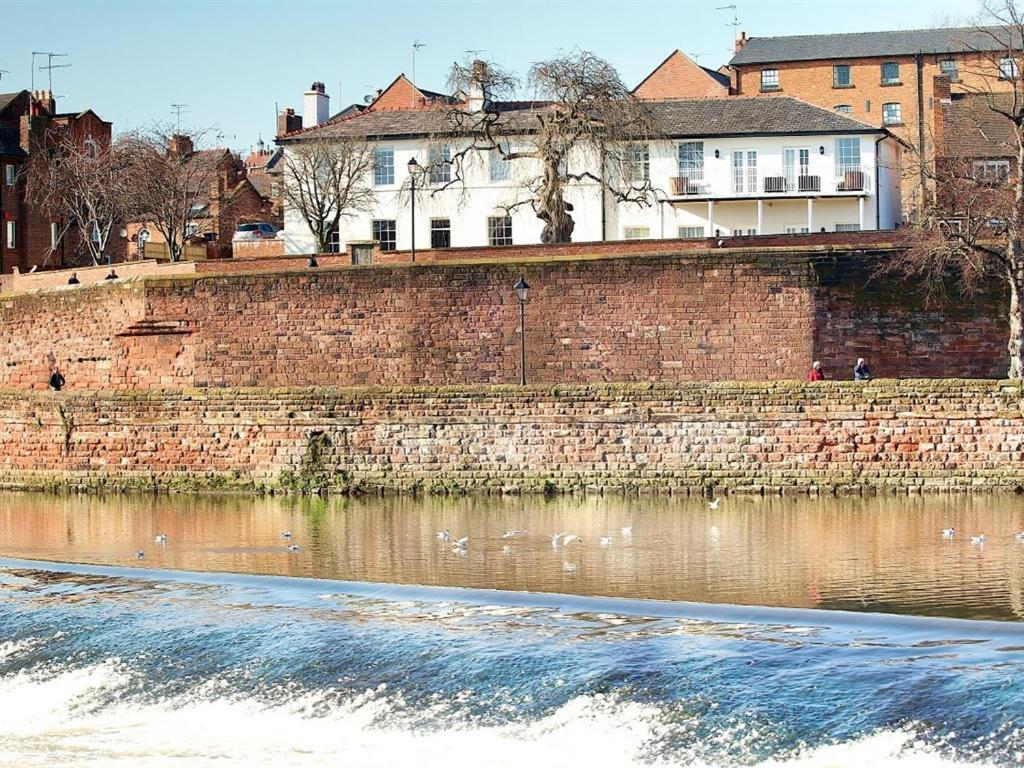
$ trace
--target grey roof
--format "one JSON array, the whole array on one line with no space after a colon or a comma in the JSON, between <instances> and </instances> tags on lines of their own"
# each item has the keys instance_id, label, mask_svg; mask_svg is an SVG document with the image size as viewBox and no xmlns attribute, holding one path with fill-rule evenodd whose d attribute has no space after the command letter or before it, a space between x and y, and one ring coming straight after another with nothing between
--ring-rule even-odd
<instances>
[{"instance_id":1,"label":"grey roof","mask_svg":"<svg viewBox=\"0 0 1024 768\"><path fill-rule=\"evenodd\" d=\"M5 110L15 99L21 95L25 91L18 91L20 92L0 94L0 111Z\"/></svg>"},{"instance_id":2,"label":"grey roof","mask_svg":"<svg viewBox=\"0 0 1024 768\"><path fill-rule=\"evenodd\" d=\"M670 138L700 137L853 133L885 133L882 129L790 97L757 98L739 97L725 97L716 99L693 99L646 102L661 133ZM441 134L457 134L446 110L438 109L371 111L278 139L285 142L315 137L343 136L353 138L391 139L410 138ZM536 124L536 115L551 106L526 102L513 102L502 108L496 126L498 132L529 132Z\"/></svg>"},{"instance_id":3,"label":"grey roof","mask_svg":"<svg viewBox=\"0 0 1024 768\"><path fill-rule=\"evenodd\" d=\"M952 53L976 50L998 50L1007 46L1011 32L1002 27L980 28L961 27L892 31L829 34L777 37L751 37L730 61L730 66L783 62L914 55L920 53L931 54ZM1019 36L1014 31L1015 49L1020 50Z\"/></svg>"}]
</instances>

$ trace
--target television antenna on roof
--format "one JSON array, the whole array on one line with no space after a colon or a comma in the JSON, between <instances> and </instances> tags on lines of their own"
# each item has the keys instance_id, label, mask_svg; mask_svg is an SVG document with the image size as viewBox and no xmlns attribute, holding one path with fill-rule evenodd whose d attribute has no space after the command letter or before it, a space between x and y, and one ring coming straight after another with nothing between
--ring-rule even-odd
<instances>
[{"instance_id":1,"label":"television antenna on roof","mask_svg":"<svg viewBox=\"0 0 1024 768\"><path fill-rule=\"evenodd\" d=\"M416 56L420 48L425 47L427 44L417 39L412 44L413 51L412 56L412 79L414 86L416 83Z\"/></svg>"},{"instance_id":2,"label":"television antenna on roof","mask_svg":"<svg viewBox=\"0 0 1024 768\"><path fill-rule=\"evenodd\" d=\"M740 24L738 17L738 9L736 4L732 3L731 5L716 7L716 10L731 10L733 18L731 22L727 22L726 24L733 27L733 40L736 39ZM726 51L732 53L731 48Z\"/></svg>"},{"instance_id":3,"label":"television antenna on roof","mask_svg":"<svg viewBox=\"0 0 1024 768\"><path fill-rule=\"evenodd\" d=\"M180 118L182 114L190 112L187 108L186 110L187 104L175 103L171 105L171 110L176 116L176 133L180 133Z\"/></svg>"},{"instance_id":4,"label":"television antenna on roof","mask_svg":"<svg viewBox=\"0 0 1024 768\"><path fill-rule=\"evenodd\" d=\"M59 68L68 68L72 66L71 64L53 64L53 59L57 57L63 57L69 55L66 53L45 52L47 59L47 64L39 67L40 70L46 70L48 73L48 90L52 93L53 88L52 81L52 70Z\"/></svg>"},{"instance_id":5,"label":"television antenna on roof","mask_svg":"<svg viewBox=\"0 0 1024 768\"><path fill-rule=\"evenodd\" d=\"M3 75L6 74L10 74L10 71L0 69L0 80L2 80Z\"/></svg>"}]
</instances>

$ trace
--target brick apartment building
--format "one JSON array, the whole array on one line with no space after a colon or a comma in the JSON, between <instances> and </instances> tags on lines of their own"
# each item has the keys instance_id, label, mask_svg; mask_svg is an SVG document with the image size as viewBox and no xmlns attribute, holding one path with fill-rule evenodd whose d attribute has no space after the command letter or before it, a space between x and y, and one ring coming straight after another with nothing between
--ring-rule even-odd
<instances>
[{"instance_id":1,"label":"brick apartment building","mask_svg":"<svg viewBox=\"0 0 1024 768\"><path fill-rule=\"evenodd\" d=\"M205 189L200 190L194 212L187 231L189 244L206 246L206 254L213 257L229 255L233 235L239 222L268 220L271 215L271 201L264 197L248 177L246 166L238 155L226 148L216 148L196 151L190 137L182 135L172 137L170 151L187 156L188 162L197 164L199 168L192 174L192 178L205 183ZM135 221L126 225L131 256L166 256L165 239L153 222ZM141 243L147 244L141 249L145 254L140 254Z\"/></svg>"},{"instance_id":2,"label":"brick apartment building","mask_svg":"<svg viewBox=\"0 0 1024 768\"><path fill-rule=\"evenodd\" d=\"M1020 78L1020 65L1015 55L1020 49L1020 41L1004 40L1010 32L1003 29L944 28L919 30L775 37L747 37L742 33L736 44L736 52L729 64L733 73L733 93L742 96L790 96L833 110L873 125L885 126L930 161L933 157L936 105L935 78L941 75L948 79L953 95L974 89L1011 90L1013 81ZM922 169L904 179L905 210L913 210L928 189Z\"/></svg>"},{"instance_id":3,"label":"brick apartment building","mask_svg":"<svg viewBox=\"0 0 1024 768\"><path fill-rule=\"evenodd\" d=\"M731 95L731 76L726 67L718 71L703 67L677 49L658 65L633 91L633 95L642 100L671 100L689 98L718 98Z\"/></svg>"},{"instance_id":4,"label":"brick apartment building","mask_svg":"<svg viewBox=\"0 0 1024 768\"><path fill-rule=\"evenodd\" d=\"M269 148L261 139L256 149L247 156L243 162L247 178L265 200L269 201L269 221L279 227L283 225L283 209L282 166L283 148Z\"/></svg>"},{"instance_id":5,"label":"brick apartment building","mask_svg":"<svg viewBox=\"0 0 1024 768\"><path fill-rule=\"evenodd\" d=\"M55 99L49 91L22 91L0 95L0 218L3 222L0 237L0 271L5 273L80 263L82 258L81 235L76 229L59 239L60 222L52 220L32 200L27 171L28 163L41 147L53 147L68 138L84 148L91 142L101 147L109 146L111 138L111 123L103 120L91 110L72 113L57 113ZM115 251L124 245L117 238L111 240L110 249Z\"/></svg>"}]
</instances>

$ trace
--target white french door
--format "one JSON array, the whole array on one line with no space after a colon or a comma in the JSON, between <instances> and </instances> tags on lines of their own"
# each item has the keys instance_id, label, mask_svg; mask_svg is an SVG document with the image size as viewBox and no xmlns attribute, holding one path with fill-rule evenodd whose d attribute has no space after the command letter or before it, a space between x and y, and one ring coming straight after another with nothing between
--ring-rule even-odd
<instances>
[{"instance_id":1,"label":"white french door","mask_svg":"<svg viewBox=\"0 0 1024 768\"><path fill-rule=\"evenodd\" d=\"M757 150L734 150L732 154L733 172L733 194L757 194Z\"/></svg>"}]
</instances>

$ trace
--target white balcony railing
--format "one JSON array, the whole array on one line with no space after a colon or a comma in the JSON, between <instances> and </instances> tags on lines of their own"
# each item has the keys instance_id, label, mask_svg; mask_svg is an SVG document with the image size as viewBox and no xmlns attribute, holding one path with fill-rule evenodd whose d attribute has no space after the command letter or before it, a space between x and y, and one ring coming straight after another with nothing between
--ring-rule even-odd
<instances>
[{"instance_id":1,"label":"white balcony railing","mask_svg":"<svg viewBox=\"0 0 1024 768\"><path fill-rule=\"evenodd\" d=\"M730 168L723 173L688 172L669 178L669 194L675 198L738 198L792 196L863 194L873 191L873 176L868 167L860 165L833 165L823 174L816 168L791 166L778 168L769 167L753 169L748 167L738 170Z\"/></svg>"}]
</instances>

